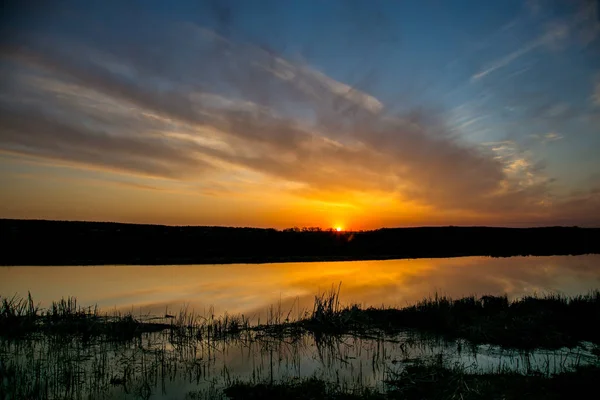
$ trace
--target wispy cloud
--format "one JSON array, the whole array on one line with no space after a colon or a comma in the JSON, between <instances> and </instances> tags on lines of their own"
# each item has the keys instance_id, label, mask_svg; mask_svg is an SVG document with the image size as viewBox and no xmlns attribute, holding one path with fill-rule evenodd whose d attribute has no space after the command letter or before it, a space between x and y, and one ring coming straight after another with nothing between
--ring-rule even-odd
<instances>
[{"instance_id":1,"label":"wispy cloud","mask_svg":"<svg viewBox=\"0 0 600 400\"><path fill-rule=\"evenodd\" d=\"M571 3L572 10L563 17L559 18L551 18L545 21L545 31L534 39L529 41L523 46L508 54L495 60L480 71L471 76L471 82L477 81L498 70L507 66L534 51L545 47L549 49L562 50L566 47L575 45L584 47L595 41L600 35L600 22L598 18L598 2L584 0ZM544 6L543 2L537 1L531 1L526 4L534 18L539 18Z\"/></svg>"},{"instance_id":2,"label":"wispy cloud","mask_svg":"<svg viewBox=\"0 0 600 400\"><path fill-rule=\"evenodd\" d=\"M548 45L564 38L568 33L567 27L563 25L557 25L543 35L511 53L495 61L481 71L475 74L471 77L471 81L476 81L492 73L497 70L505 67L509 65L514 61L542 46Z\"/></svg>"},{"instance_id":3,"label":"wispy cloud","mask_svg":"<svg viewBox=\"0 0 600 400\"><path fill-rule=\"evenodd\" d=\"M132 59L129 51L111 51L111 63L103 62L102 51L77 43L77 57L67 54L72 44L45 38L44 47L34 39L27 52L17 51L3 55L39 72L22 77L17 72L10 88L12 101L0 103L3 130L0 136L1 147L25 153L117 168L126 171L175 178L196 177L237 165L282 180L300 183L309 190L330 191L377 191L397 193L401 197L456 208L479 206L479 199L495 191L502 178L502 166L476 149L444 137L423 117L389 118L381 113L383 106L377 99L304 66L298 66L253 46L225 44L220 48L211 47L212 65L202 67L208 82L198 81L198 68L186 72L185 64L178 72L179 82L166 71L156 71L154 65L146 63L145 47L136 48L137 58ZM229 85L222 94L208 92L200 88L215 81ZM296 115L285 115L291 104L315 118L306 121ZM215 36L199 31L202 38L214 45ZM54 77L42 85L36 76L43 74ZM137 71L135 76L123 76L123 71ZM185 45L202 47L196 41Z\"/></svg>"},{"instance_id":4,"label":"wispy cloud","mask_svg":"<svg viewBox=\"0 0 600 400\"><path fill-rule=\"evenodd\" d=\"M595 80L593 88L593 92L591 98L592 103L597 107L600 107L600 75L599 73Z\"/></svg>"},{"instance_id":5,"label":"wispy cloud","mask_svg":"<svg viewBox=\"0 0 600 400\"><path fill-rule=\"evenodd\" d=\"M500 59L497 60L481 71L475 74L471 77L471 81L476 81L484 77L501 68L508 66L510 63L528 53L544 44L546 39L542 38L536 40L513 52Z\"/></svg>"},{"instance_id":6,"label":"wispy cloud","mask_svg":"<svg viewBox=\"0 0 600 400\"><path fill-rule=\"evenodd\" d=\"M510 140L480 146L469 144L450 134L450 125L416 109L400 115L388 115L383 101L304 64L296 63L251 43L240 43L189 23L155 27L162 33L140 43L126 37L110 42L86 40L85 35L71 40L49 34L22 36L1 51L0 61L11 66L0 83L0 148L11 152L64 161L128 174L149 176L184 182L205 182L197 190L213 196L229 196L266 187L304 198L321 199L352 209L352 200L380 197L393 198L396 204L415 203L441 212L458 211L493 214L504 212L519 215L536 212L548 196L549 179L533 156ZM480 79L561 35L553 31L493 64L474 78ZM488 116L478 116L459 123L462 130ZM561 137L550 132L542 140L555 141ZM250 177L246 183L237 178L245 174Z\"/></svg>"},{"instance_id":7,"label":"wispy cloud","mask_svg":"<svg viewBox=\"0 0 600 400\"><path fill-rule=\"evenodd\" d=\"M546 144L552 142L553 142L564 139L565 138L561 135L555 132L550 132L542 135L534 134L530 136L535 139L540 141L541 143Z\"/></svg>"},{"instance_id":8,"label":"wispy cloud","mask_svg":"<svg viewBox=\"0 0 600 400\"><path fill-rule=\"evenodd\" d=\"M564 138L563 136L559 134L554 132L552 132L545 134L543 137L543 142L546 143L560 140Z\"/></svg>"},{"instance_id":9,"label":"wispy cloud","mask_svg":"<svg viewBox=\"0 0 600 400\"><path fill-rule=\"evenodd\" d=\"M503 192L512 187L517 187L528 190L532 189L538 194L540 194L540 189L544 188L549 183L549 179L544 173L539 163L535 162L530 151L522 149L516 142L509 140L504 141L484 143L481 145L490 149L493 153L495 159L502 163L505 176L500 192ZM535 201L541 201L533 195L532 199Z\"/></svg>"}]
</instances>

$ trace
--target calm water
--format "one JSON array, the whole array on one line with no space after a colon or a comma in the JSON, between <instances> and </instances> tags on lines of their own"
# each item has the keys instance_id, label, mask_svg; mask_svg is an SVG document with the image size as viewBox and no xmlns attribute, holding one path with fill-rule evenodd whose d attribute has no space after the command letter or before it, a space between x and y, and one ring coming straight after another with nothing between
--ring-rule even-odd
<instances>
[{"instance_id":1,"label":"calm water","mask_svg":"<svg viewBox=\"0 0 600 400\"><path fill-rule=\"evenodd\" d=\"M357 303L368 305L402 306L437 292L455 297L473 294L507 294L512 298L534 293L555 292L571 295L580 294L600 287L600 255L527 257L496 258L476 257L437 259L263 264L164 266L20 267L0 267L0 294L6 296L14 294L26 295L29 290L36 301L45 307L49 302L68 296L76 296L82 306L98 304L106 312L114 308L154 314L175 312L185 305L200 314L212 306L217 316L225 312L259 316L271 305L298 312L307 308L311 309L314 295L341 284L341 303Z\"/></svg>"},{"instance_id":2,"label":"calm water","mask_svg":"<svg viewBox=\"0 0 600 400\"><path fill-rule=\"evenodd\" d=\"M30 388L42 382L48 398L68 398L121 399L222 398L222 389L233 380L258 382L288 380L315 376L346 387L369 386L382 390L385 377L398 373L415 360L443 358L448 365L461 364L473 372L505 370L526 373L536 372L547 374L568 370L571 366L600 362L587 342L576 348L550 351L518 352L485 345L473 346L464 341L450 341L420 336L415 332L402 332L393 336L354 337L350 335L318 339L310 334L287 338L278 338L251 332L222 341L203 339L182 341L164 331L141 336L133 342L85 341L78 337L61 340L40 335L16 341L0 339L0 366L16 372L16 387ZM0 267L0 295L31 293L43 306L64 296L76 296L82 305L97 304L106 311L115 308L158 314L168 309L174 312L185 304L200 313L214 306L215 314L242 312L259 317L269 306L281 304L282 311L293 309L299 312L312 306L313 296L342 282L341 299L344 303L357 302L366 305L406 305L435 292L457 297L472 294L507 294L513 298L536 292L557 292L569 295L580 294L600 287L600 254L570 257L521 257L498 259L478 257L439 259L250 265L52 267ZM13 388L1 381L0 392ZM126 384L114 380L126 376Z\"/></svg>"}]
</instances>

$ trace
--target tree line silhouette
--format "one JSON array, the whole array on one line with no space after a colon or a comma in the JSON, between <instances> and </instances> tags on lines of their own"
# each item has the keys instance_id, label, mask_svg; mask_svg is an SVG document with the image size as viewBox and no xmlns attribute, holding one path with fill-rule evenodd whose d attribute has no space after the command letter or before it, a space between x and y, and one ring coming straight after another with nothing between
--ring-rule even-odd
<instances>
[{"instance_id":1,"label":"tree line silhouette","mask_svg":"<svg viewBox=\"0 0 600 400\"><path fill-rule=\"evenodd\" d=\"M197 226L171 226L92 222L75 222L2 219L0 223L1 242L0 265L83 265L106 264L188 264L217 263L379 259L472 256L558 255L600 253L600 228L559 227L527 228L463 227L384 228L370 231L344 232L314 228L292 228L286 230Z\"/></svg>"}]
</instances>

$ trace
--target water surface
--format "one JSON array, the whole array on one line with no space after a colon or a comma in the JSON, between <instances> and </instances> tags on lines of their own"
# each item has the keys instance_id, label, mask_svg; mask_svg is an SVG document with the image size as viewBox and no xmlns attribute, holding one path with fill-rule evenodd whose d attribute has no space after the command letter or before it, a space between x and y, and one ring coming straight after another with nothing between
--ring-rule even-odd
<instances>
[{"instance_id":1,"label":"water surface","mask_svg":"<svg viewBox=\"0 0 600 400\"><path fill-rule=\"evenodd\" d=\"M215 314L219 315L225 312L259 316L272 304L285 311L293 310L292 317L311 307L314 295L338 286L341 281L341 303L358 303L366 306L373 305L402 306L436 293L457 297L474 294L507 294L511 299L528 294L554 292L569 295L581 294L600 287L600 254L575 256L527 257L494 258L482 257L371 261L171 266L58 266L0 267L0 294L6 296L14 294L26 295L29 290L35 301L46 307L52 300L75 295L81 305L98 305L104 310L116 309L155 314L175 312L185 305L199 313L207 312L212 307Z\"/></svg>"},{"instance_id":2,"label":"water surface","mask_svg":"<svg viewBox=\"0 0 600 400\"><path fill-rule=\"evenodd\" d=\"M443 360L448 366L458 365L473 373L504 371L551 374L570 370L573 366L599 363L597 348L587 342L571 349L518 351L487 345L473 345L464 340L447 340L413 331L400 332L392 336L370 333L365 337L300 334L287 336L267 335L260 331L249 331L219 340L197 336L181 337L165 331L145 334L130 341L93 340L75 335L71 337L35 335L17 340L0 338L0 370L13 371L12 380L0 381L0 394L19 388L42 388L46 398L90 399L123 399L222 398L222 389L233 381L263 382L286 381L314 377L338 384L343 388L372 387L379 391L385 390L384 380L401 372L416 360ZM436 292L456 297L474 294L505 294L514 299L527 294L553 292L569 295L577 295L600 287L600 255L571 256L494 258L481 257L405 260L268 264L170 266L0 267L0 295L31 293L43 307L64 296L77 296L81 305L97 304L107 312L114 308L158 314L168 310L174 312L185 305L199 313L208 312L212 305L217 316L226 312L262 317L270 304L284 315L290 310L300 315L303 309L311 307L314 294L336 287L342 282L341 303L400 306L417 301Z\"/></svg>"}]
</instances>

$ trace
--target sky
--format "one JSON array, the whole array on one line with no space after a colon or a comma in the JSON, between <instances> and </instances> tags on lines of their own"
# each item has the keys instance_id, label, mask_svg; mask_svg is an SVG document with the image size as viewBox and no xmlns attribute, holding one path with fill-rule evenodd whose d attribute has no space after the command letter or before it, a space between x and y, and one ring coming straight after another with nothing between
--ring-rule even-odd
<instances>
[{"instance_id":1,"label":"sky","mask_svg":"<svg viewBox=\"0 0 600 400\"><path fill-rule=\"evenodd\" d=\"M108 221L177 225L211 225L273 227L312 226L357 229L427 225L543 226L548 225L600 226L600 8L598 0L469 1L465 0L374 1L350 0L187 1L129 0L119 1L5 1L0 28L0 218Z\"/></svg>"}]
</instances>

